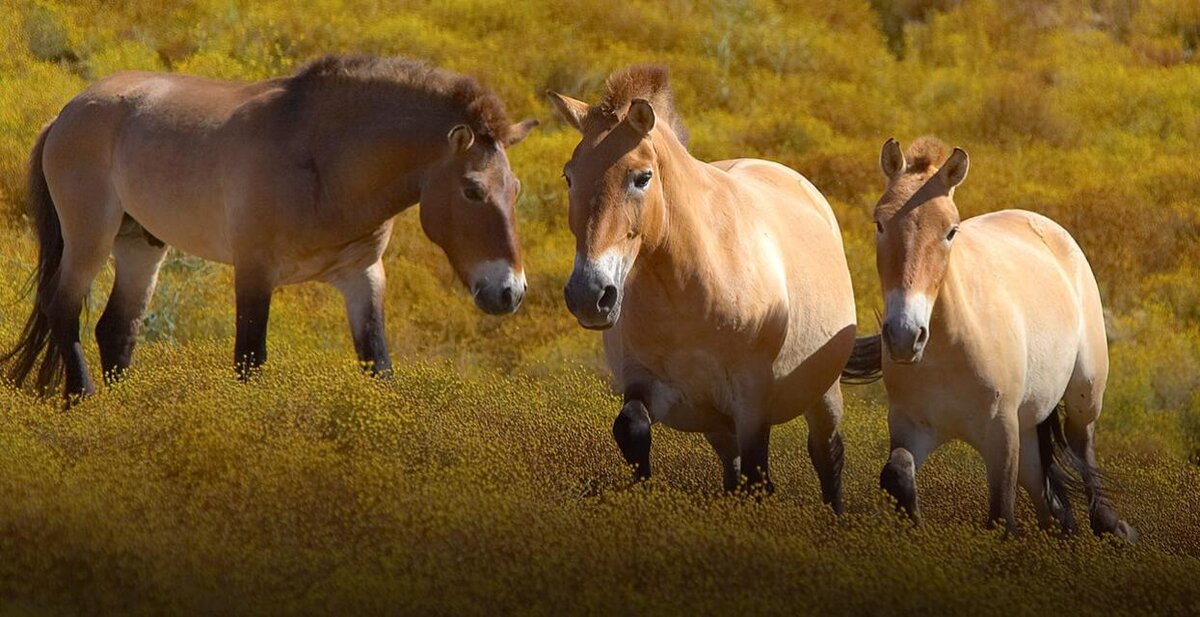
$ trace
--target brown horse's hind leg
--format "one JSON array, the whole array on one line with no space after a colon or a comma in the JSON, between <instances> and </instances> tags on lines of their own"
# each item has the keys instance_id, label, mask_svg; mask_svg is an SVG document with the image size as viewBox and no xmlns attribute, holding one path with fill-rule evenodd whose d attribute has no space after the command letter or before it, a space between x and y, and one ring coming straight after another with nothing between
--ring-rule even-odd
<instances>
[{"instance_id":1,"label":"brown horse's hind leg","mask_svg":"<svg viewBox=\"0 0 1200 617\"><path fill-rule=\"evenodd\" d=\"M116 273L113 288L103 314L97 324L95 332L105 381L109 383L120 378L121 374L129 367L141 319L155 288L158 271L167 250L166 245L149 235L131 218L126 216L112 250Z\"/></svg>"},{"instance_id":2,"label":"brown horse's hind leg","mask_svg":"<svg viewBox=\"0 0 1200 617\"><path fill-rule=\"evenodd\" d=\"M388 377L391 373L391 363L387 347L384 324L383 303L385 276L382 262L377 261L365 269L353 272L332 280L332 284L342 293L345 303L358 359L364 371L374 376Z\"/></svg>"},{"instance_id":3,"label":"brown horse's hind leg","mask_svg":"<svg viewBox=\"0 0 1200 617\"><path fill-rule=\"evenodd\" d=\"M843 402L839 383L835 383L816 405L804 415L809 428L808 451L820 482L823 502L831 507L836 514L841 514L843 510L841 491L841 478L844 459L843 441L838 429L843 407Z\"/></svg>"},{"instance_id":4,"label":"brown horse's hind leg","mask_svg":"<svg viewBox=\"0 0 1200 617\"><path fill-rule=\"evenodd\" d=\"M713 448L721 462L723 473L723 486L725 491L731 492L737 489L740 481L740 455L736 435L728 430L719 432L705 432L705 437Z\"/></svg>"}]
</instances>

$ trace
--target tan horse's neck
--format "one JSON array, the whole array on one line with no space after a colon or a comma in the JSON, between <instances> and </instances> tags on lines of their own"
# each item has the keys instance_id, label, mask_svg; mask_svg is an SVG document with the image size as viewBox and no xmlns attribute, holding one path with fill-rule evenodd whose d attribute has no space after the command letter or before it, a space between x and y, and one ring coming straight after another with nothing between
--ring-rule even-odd
<instances>
[{"instance_id":1,"label":"tan horse's neck","mask_svg":"<svg viewBox=\"0 0 1200 617\"><path fill-rule=\"evenodd\" d=\"M713 222L717 201L713 192L726 190L727 180L721 171L693 157L668 129L662 129L653 144L657 155L664 199L657 208L645 214L645 236L640 261L668 268L682 279L693 273L709 269L714 256L711 247L717 246Z\"/></svg>"}]
</instances>

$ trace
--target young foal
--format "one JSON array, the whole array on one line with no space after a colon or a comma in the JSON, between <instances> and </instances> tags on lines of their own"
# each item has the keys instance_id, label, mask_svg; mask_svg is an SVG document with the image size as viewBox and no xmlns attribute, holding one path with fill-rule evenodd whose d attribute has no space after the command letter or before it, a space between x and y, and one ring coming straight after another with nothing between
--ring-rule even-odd
<instances>
[{"instance_id":1,"label":"young foal","mask_svg":"<svg viewBox=\"0 0 1200 617\"><path fill-rule=\"evenodd\" d=\"M424 232L444 250L459 277L472 288L477 306L490 313L510 313L518 307L526 287L515 234L513 205L520 185L510 170L505 150L521 140L537 122L507 123L500 100L473 80L410 60L363 57L329 57L313 62L290 77L254 83L226 82L172 74L121 73L97 82L70 102L38 138L30 164L30 209L39 237L36 302L18 346L2 360L13 362L8 377L21 386L45 351L34 385L43 393L55 385L65 363L67 399L94 392L79 341L79 314L85 294L111 252L115 259L116 283L96 330L104 378L115 378L130 364L136 333L168 244L204 258L234 264L237 312L235 359L241 376L266 360L266 325L273 288L314 279L332 283L343 293L359 360L376 373L389 371L382 312L384 277L381 256L389 240L393 216L418 202Z\"/></svg>"},{"instance_id":2,"label":"young foal","mask_svg":"<svg viewBox=\"0 0 1200 617\"><path fill-rule=\"evenodd\" d=\"M944 144L926 137L911 145L907 158L893 139L884 144L880 163L889 183L875 210L878 267L885 299L882 370L890 407L891 456L881 475L881 485L897 499L899 507L917 516L915 473L929 453L949 438L963 439L983 454L990 494L989 524L1002 520L1011 532L1017 483L1021 484L1032 498L1043 527L1057 522L1068 532L1074 527L1060 460L1068 458L1082 478L1090 506L1092 529L1098 534L1108 532L1132 540L1135 531L1118 517L1102 492L1094 451L1094 423L1099 415L1109 366L1100 297L1095 278L1081 249L1063 228L1039 214L1010 209L961 221L953 199L954 190L968 174L968 154L957 148L946 159ZM1056 411L1065 402L1065 437Z\"/></svg>"},{"instance_id":3,"label":"young foal","mask_svg":"<svg viewBox=\"0 0 1200 617\"><path fill-rule=\"evenodd\" d=\"M569 224L577 239L576 266L564 291L567 305L583 327L602 330L609 363L625 403L612 428L618 445L639 479L650 475L650 425L658 421L679 430L704 432L723 463L725 488L736 488L742 477L769 490L768 445L771 426L804 414L809 426L809 451L820 480L824 501L840 512L841 438L837 430L842 407L838 378L854 345L855 306L839 228L828 203L803 176L777 163L748 159L703 163L688 155L663 67L633 67L611 75L603 102L594 106L551 92L551 97L563 119L582 132L582 139L564 170L570 197Z\"/></svg>"}]
</instances>

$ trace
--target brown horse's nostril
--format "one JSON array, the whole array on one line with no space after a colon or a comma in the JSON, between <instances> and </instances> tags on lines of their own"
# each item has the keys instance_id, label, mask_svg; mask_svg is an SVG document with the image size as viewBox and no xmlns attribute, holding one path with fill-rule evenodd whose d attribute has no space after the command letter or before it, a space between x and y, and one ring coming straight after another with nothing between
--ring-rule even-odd
<instances>
[{"instance_id":1,"label":"brown horse's nostril","mask_svg":"<svg viewBox=\"0 0 1200 617\"><path fill-rule=\"evenodd\" d=\"M618 295L618 289L613 285L606 285L598 301L597 306L601 313L608 313L612 311L616 304Z\"/></svg>"}]
</instances>

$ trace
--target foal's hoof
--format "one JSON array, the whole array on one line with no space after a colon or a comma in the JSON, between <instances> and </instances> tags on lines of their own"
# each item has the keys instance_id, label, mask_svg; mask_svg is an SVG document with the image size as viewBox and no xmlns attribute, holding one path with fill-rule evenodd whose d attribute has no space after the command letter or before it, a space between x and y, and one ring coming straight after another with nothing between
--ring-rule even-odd
<instances>
[{"instance_id":1,"label":"foal's hoof","mask_svg":"<svg viewBox=\"0 0 1200 617\"><path fill-rule=\"evenodd\" d=\"M1136 545L1139 539L1139 535L1135 528L1134 528L1124 521L1119 521L1116 527L1112 532L1116 537L1120 538L1131 545Z\"/></svg>"}]
</instances>

